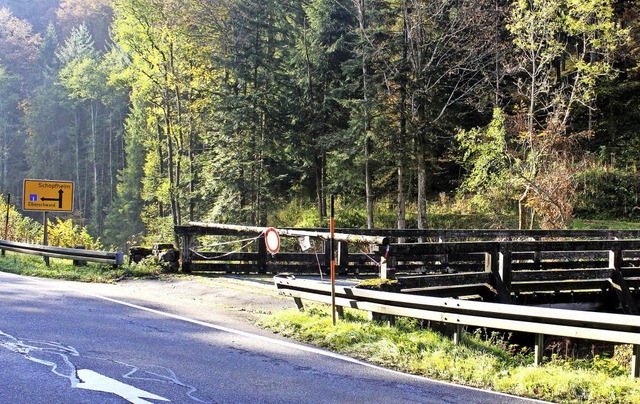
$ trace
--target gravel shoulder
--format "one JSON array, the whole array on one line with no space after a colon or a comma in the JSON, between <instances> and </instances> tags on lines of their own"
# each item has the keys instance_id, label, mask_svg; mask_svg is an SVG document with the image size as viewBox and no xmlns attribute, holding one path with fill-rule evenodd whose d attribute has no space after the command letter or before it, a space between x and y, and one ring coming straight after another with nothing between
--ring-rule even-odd
<instances>
[{"instance_id":1,"label":"gravel shoulder","mask_svg":"<svg viewBox=\"0 0 640 404\"><path fill-rule=\"evenodd\" d=\"M106 284L86 284L84 289L91 293L195 319L246 331L272 335L271 332L260 329L255 323L262 317L275 311L296 307L292 299L278 295L272 276L194 275L171 275L157 280L123 280L114 285Z\"/></svg>"}]
</instances>

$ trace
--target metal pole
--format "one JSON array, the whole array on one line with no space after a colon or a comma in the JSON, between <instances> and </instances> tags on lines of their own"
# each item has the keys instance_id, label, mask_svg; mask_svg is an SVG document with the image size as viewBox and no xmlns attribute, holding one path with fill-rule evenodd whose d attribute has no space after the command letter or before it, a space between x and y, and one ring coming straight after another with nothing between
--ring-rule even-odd
<instances>
[{"instance_id":1,"label":"metal pole","mask_svg":"<svg viewBox=\"0 0 640 404\"><path fill-rule=\"evenodd\" d=\"M12 194L8 193L7 202L7 207L5 225L5 238L4 236L5 241L8 240L8 231L9 221L10 207L11 195ZM3 248L2 252L2 256L5 256L5 251Z\"/></svg>"},{"instance_id":2,"label":"metal pole","mask_svg":"<svg viewBox=\"0 0 640 404\"><path fill-rule=\"evenodd\" d=\"M43 241L43 245L46 246L48 245L48 216L46 211L44 211L43 214L43 224L44 232ZM44 261L47 267L50 265L49 258L48 256L44 256Z\"/></svg>"},{"instance_id":3,"label":"metal pole","mask_svg":"<svg viewBox=\"0 0 640 404\"><path fill-rule=\"evenodd\" d=\"M334 196L335 195L331 194L330 199L330 252L331 286L332 315L332 323L334 327L336 324L336 306L335 299L336 301L335 290L335 264L334 241L335 230L334 209Z\"/></svg>"}]
</instances>

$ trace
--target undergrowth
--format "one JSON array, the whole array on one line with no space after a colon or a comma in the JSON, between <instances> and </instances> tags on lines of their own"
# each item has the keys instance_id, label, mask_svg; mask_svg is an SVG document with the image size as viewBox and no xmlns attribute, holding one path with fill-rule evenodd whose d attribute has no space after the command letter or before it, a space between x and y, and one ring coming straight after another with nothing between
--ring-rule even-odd
<instances>
[{"instance_id":1,"label":"undergrowth","mask_svg":"<svg viewBox=\"0 0 640 404\"><path fill-rule=\"evenodd\" d=\"M274 313L261 320L261 326L286 336L388 368L441 380L522 396L563 403L640 403L640 381L630 378L628 364L619 364L612 358L597 357L588 361L567 360L556 357L547 359L541 368L533 366L533 355L529 349L510 344L504 334L481 332L465 333L461 344L454 345L451 338L430 329L422 328L416 319L398 318L394 326L369 321L367 314L356 310L345 310L345 316L333 327L330 312L325 306L310 306L303 312L293 309Z\"/></svg>"},{"instance_id":2,"label":"undergrowth","mask_svg":"<svg viewBox=\"0 0 640 404\"><path fill-rule=\"evenodd\" d=\"M89 262L84 265L76 266L69 260L49 258L50 266L46 265L42 257L7 252L5 256L0 256L0 271L23 275L83 282L106 283L112 283L124 279L132 279L155 278L161 276L162 270L159 266L149 263L114 266Z\"/></svg>"}]
</instances>

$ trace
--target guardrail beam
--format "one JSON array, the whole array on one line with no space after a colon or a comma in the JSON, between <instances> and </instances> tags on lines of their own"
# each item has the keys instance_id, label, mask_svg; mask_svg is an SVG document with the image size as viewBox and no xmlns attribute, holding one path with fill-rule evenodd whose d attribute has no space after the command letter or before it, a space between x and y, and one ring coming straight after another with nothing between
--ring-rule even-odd
<instances>
[{"instance_id":1,"label":"guardrail beam","mask_svg":"<svg viewBox=\"0 0 640 404\"><path fill-rule=\"evenodd\" d=\"M634 355L632 365L632 375L636 377L640 374L640 317L618 314L585 312L581 311L511 305L424 296L419 296L344 287L336 287L336 304L345 307L349 307L387 315L408 317L454 324L457 328L453 338L460 340L460 326L488 327L513 331L527 332L535 334L535 360L537 365L541 363L544 350L544 335L552 335L629 344L634 344ZM308 299L325 303L330 300L329 285L316 282L303 281L275 276L274 283L281 294L301 299Z\"/></svg>"},{"instance_id":2,"label":"guardrail beam","mask_svg":"<svg viewBox=\"0 0 640 404\"><path fill-rule=\"evenodd\" d=\"M46 257L76 260L81 260L116 265L120 265L124 264L124 252L110 252L91 250L86 250L70 248L55 247L33 244L23 243L0 240L0 249L10 251L26 254L35 255Z\"/></svg>"}]
</instances>

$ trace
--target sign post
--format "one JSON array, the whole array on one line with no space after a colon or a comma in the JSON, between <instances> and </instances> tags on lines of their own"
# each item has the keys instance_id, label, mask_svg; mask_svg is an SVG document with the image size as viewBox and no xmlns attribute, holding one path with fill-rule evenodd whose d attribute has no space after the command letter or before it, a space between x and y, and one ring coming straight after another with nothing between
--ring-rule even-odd
<instances>
[{"instance_id":1,"label":"sign post","mask_svg":"<svg viewBox=\"0 0 640 404\"><path fill-rule=\"evenodd\" d=\"M43 214L43 245L46 246L48 245L48 216L47 211L44 211ZM44 256L44 261L47 267L51 266L50 265L50 261L48 256Z\"/></svg>"},{"instance_id":2,"label":"sign post","mask_svg":"<svg viewBox=\"0 0 640 404\"><path fill-rule=\"evenodd\" d=\"M11 198L11 194L9 192L8 194L7 201L6 205L7 205L6 217L5 222L5 231L4 240L8 242L8 232L10 209ZM6 253L4 249L2 251L2 256L4 257Z\"/></svg>"}]
</instances>

